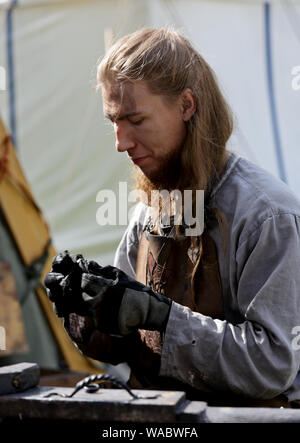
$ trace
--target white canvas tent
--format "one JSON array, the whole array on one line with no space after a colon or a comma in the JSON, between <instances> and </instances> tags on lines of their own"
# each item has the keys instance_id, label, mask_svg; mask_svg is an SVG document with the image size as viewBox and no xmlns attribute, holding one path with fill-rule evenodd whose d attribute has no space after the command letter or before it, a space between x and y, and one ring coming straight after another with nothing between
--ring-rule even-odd
<instances>
[{"instance_id":1,"label":"white canvas tent","mask_svg":"<svg viewBox=\"0 0 300 443\"><path fill-rule=\"evenodd\" d=\"M129 180L130 168L126 155L115 152L112 129L104 120L102 114L101 96L94 91L96 63L103 56L111 35L118 37L144 26L174 25L183 31L192 41L216 72L225 95L236 116L236 129L230 141L230 148L279 176L300 196L300 157L298 150L300 133L300 1L283 0L266 2L257 0L225 1L175 0L25 0L0 1L0 60L2 83L6 85L6 90L0 90L0 112L16 143L18 155L34 194L50 226L54 245L58 251L67 250L79 252L104 264L112 263L115 249L126 226L99 226L96 222L96 214L99 204L96 200L97 192L103 189L118 190L118 182Z\"/></svg>"},{"instance_id":2,"label":"white canvas tent","mask_svg":"<svg viewBox=\"0 0 300 443\"><path fill-rule=\"evenodd\" d=\"M99 226L96 222L96 212L99 205L96 201L97 192L102 189L118 190L118 182L128 180L129 166L126 156L115 153L112 129L102 118L101 97L93 90L97 60L105 53L105 35L120 36L143 26L161 26L173 24L183 30L215 70L225 94L237 118L237 129L231 141L232 148L284 179L300 196L300 157L298 153L300 134L300 90L293 89L292 69L300 65L300 1L286 1L267 2L258 1L142 0L74 0L56 1L21 0L12 2L0 1L0 65L6 68L7 91L0 91L1 114L14 135L19 156L35 195L51 227L54 244L58 250L80 251L102 263L111 263L115 249L125 226Z\"/></svg>"}]
</instances>

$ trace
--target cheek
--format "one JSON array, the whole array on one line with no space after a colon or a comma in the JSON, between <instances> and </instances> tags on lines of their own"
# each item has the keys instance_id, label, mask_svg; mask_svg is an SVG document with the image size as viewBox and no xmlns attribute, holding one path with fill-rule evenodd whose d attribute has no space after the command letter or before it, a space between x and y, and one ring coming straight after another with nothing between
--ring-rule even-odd
<instances>
[{"instance_id":1,"label":"cheek","mask_svg":"<svg viewBox=\"0 0 300 443\"><path fill-rule=\"evenodd\" d=\"M150 150L153 150L158 143L159 137L159 132L157 129L155 130L148 128L137 128L134 133L134 136L137 143Z\"/></svg>"},{"instance_id":2,"label":"cheek","mask_svg":"<svg viewBox=\"0 0 300 443\"><path fill-rule=\"evenodd\" d=\"M166 128L164 132L164 138L166 142L170 147L171 150L171 148L176 149L180 147L184 141L186 134L186 126L184 122L182 121L177 121L175 125L173 121L169 126L166 126Z\"/></svg>"},{"instance_id":3,"label":"cheek","mask_svg":"<svg viewBox=\"0 0 300 443\"><path fill-rule=\"evenodd\" d=\"M184 140L186 133L186 127L184 122L179 120L166 119L162 122L159 118L156 122L151 125L138 128L135 129L134 134L135 139L138 144L159 157L160 154L164 154L180 147Z\"/></svg>"}]
</instances>

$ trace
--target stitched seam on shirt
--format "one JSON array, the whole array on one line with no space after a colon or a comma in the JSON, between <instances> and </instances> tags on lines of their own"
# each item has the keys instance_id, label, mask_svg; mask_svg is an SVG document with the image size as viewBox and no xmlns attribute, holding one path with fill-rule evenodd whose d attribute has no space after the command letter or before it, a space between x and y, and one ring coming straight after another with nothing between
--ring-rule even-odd
<instances>
[{"instance_id":1,"label":"stitched seam on shirt","mask_svg":"<svg viewBox=\"0 0 300 443\"><path fill-rule=\"evenodd\" d=\"M242 157L235 156L237 155L233 153L232 152L233 160L232 158L232 162L229 166L228 169L225 170L224 174L221 178L219 182L217 183L216 187L212 190L210 198L215 198L218 193L222 188L224 184L228 179L231 175L233 170L235 169L237 165L240 161Z\"/></svg>"},{"instance_id":2,"label":"stitched seam on shirt","mask_svg":"<svg viewBox=\"0 0 300 443\"><path fill-rule=\"evenodd\" d=\"M300 221L300 216L291 212L282 212L278 214L273 214L269 216L261 222L259 226L258 226L249 234L245 234L247 237L238 247L236 254L238 254L239 249L243 246L245 242L249 240L250 237L254 234L262 227L264 223L271 219L274 219L275 217L279 217L283 215L288 215L299 219L299 223Z\"/></svg>"}]
</instances>

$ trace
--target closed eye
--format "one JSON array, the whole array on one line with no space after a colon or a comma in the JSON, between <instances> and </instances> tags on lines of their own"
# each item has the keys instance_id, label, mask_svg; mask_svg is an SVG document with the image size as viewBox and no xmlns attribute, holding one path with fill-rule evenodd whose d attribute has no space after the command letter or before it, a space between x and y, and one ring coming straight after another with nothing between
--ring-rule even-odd
<instances>
[{"instance_id":1,"label":"closed eye","mask_svg":"<svg viewBox=\"0 0 300 443\"><path fill-rule=\"evenodd\" d=\"M135 125L133 126L138 126L142 124L144 120L144 118L141 119L133 121L131 120L129 120L131 124Z\"/></svg>"}]
</instances>

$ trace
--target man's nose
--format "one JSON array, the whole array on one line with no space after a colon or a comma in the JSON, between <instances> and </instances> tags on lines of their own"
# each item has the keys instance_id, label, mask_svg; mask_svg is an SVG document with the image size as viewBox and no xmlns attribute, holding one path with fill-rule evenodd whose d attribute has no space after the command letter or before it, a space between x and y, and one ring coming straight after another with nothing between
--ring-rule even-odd
<instances>
[{"instance_id":1,"label":"man's nose","mask_svg":"<svg viewBox=\"0 0 300 443\"><path fill-rule=\"evenodd\" d=\"M118 152L124 152L133 147L134 147L135 143L132 135L130 129L125 126L126 125L114 123L114 128L116 140L115 145Z\"/></svg>"}]
</instances>

